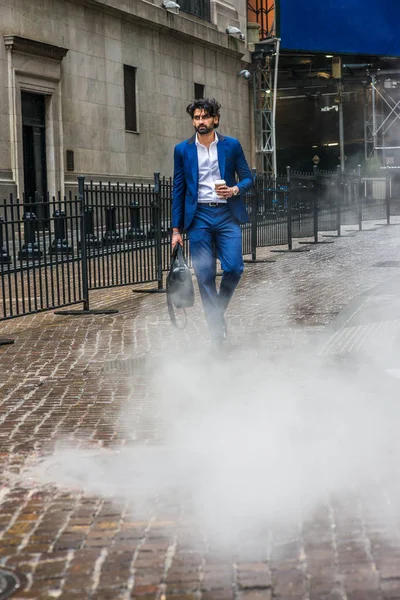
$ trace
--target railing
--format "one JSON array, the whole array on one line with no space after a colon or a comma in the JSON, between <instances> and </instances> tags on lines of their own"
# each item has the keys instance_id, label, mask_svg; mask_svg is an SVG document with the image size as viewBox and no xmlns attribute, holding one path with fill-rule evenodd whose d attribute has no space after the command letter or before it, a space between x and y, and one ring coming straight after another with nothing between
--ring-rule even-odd
<instances>
[{"instance_id":1,"label":"railing","mask_svg":"<svg viewBox=\"0 0 400 600\"><path fill-rule=\"evenodd\" d=\"M4 201L0 206L0 267L1 305L0 318L13 317L45 310L56 307L82 302L82 267L80 253L80 206L76 197L53 198L48 201L41 200L34 205L27 205L16 200L11 195L8 201ZM36 212L43 216L38 219Z\"/></svg>"},{"instance_id":2,"label":"railing","mask_svg":"<svg viewBox=\"0 0 400 600\"><path fill-rule=\"evenodd\" d=\"M11 196L0 204L0 320L80 303L89 311L89 291L111 287L155 283L155 291L163 291L164 273L170 266L172 180L155 175L154 183L147 185L94 184L79 177L78 196L37 199L21 202ZM365 220L378 219L390 224L391 215L400 215L400 199L391 197L390 178L367 178L358 173L327 173L315 170L311 173L292 172L288 167L286 174L274 180L262 174L254 174L254 187L245 197L250 221L243 225L243 254L255 258L259 247L286 245L292 251L295 238L317 243L320 232L341 236L343 225L354 225L361 229ZM186 245L186 252L190 260L190 250Z\"/></svg>"},{"instance_id":3,"label":"railing","mask_svg":"<svg viewBox=\"0 0 400 600\"><path fill-rule=\"evenodd\" d=\"M158 277L157 266L160 261L158 254L160 250L160 234L165 235L164 231L158 232L159 212L158 192L151 186L122 186L118 184L98 185L91 184L84 186L84 207L86 246L89 289L97 289L148 282L157 281Z\"/></svg>"}]
</instances>

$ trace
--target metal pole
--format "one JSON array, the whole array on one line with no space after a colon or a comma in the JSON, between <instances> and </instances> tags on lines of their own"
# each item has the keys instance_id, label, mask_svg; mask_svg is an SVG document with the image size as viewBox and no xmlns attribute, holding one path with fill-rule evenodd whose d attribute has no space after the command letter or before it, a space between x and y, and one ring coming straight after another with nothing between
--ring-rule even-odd
<instances>
[{"instance_id":1,"label":"metal pole","mask_svg":"<svg viewBox=\"0 0 400 600\"><path fill-rule=\"evenodd\" d=\"M274 76L273 98L272 107L271 129L272 137L272 149L273 177L276 181L277 173L277 163L276 140L276 102L277 96L278 74L279 65L280 45L280 38L276 38L276 54Z\"/></svg>"},{"instance_id":2,"label":"metal pole","mask_svg":"<svg viewBox=\"0 0 400 600\"><path fill-rule=\"evenodd\" d=\"M258 199L257 188L256 169L252 169L253 187L252 186L251 197L252 204L251 211L251 241L252 257L252 261L256 261L257 241L257 225Z\"/></svg>"},{"instance_id":3,"label":"metal pole","mask_svg":"<svg viewBox=\"0 0 400 600\"><path fill-rule=\"evenodd\" d=\"M288 191L287 195L288 199L287 206L287 224L288 242L288 247L290 252L292 249L292 228L291 205L291 169L288 165L286 169L287 177L287 185Z\"/></svg>"},{"instance_id":4,"label":"metal pole","mask_svg":"<svg viewBox=\"0 0 400 600\"><path fill-rule=\"evenodd\" d=\"M343 178L343 173L341 169L340 165L338 165L337 170L337 197L336 216L336 220L337 236L340 237L341 235L341 209L342 189L344 185Z\"/></svg>"},{"instance_id":5,"label":"metal pole","mask_svg":"<svg viewBox=\"0 0 400 600\"><path fill-rule=\"evenodd\" d=\"M317 165L313 165L314 187L314 197L313 199L314 203L313 207L314 217L314 241L317 245L318 241L318 190L317 181L318 183L317 176Z\"/></svg>"},{"instance_id":6,"label":"metal pole","mask_svg":"<svg viewBox=\"0 0 400 600\"><path fill-rule=\"evenodd\" d=\"M0 265L7 264L8 266L11 262L11 258L8 249L8 245L5 240L7 237L7 233L3 237L3 224L5 228L7 225L2 216L0 216ZM1 275L3 273L1 268Z\"/></svg>"},{"instance_id":7,"label":"metal pole","mask_svg":"<svg viewBox=\"0 0 400 600\"><path fill-rule=\"evenodd\" d=\"M256 124L255 114L256 108L256 74L257 73L253 72L250 89L249 100L249 110L250 132L250 160L251 164L255 169L256 163L256 144L257 146L256 137L256 130L255 132Z\"/></svg>"},{"instance_id":8,"label":"metal pole","mask_svg":"<svg viewBox=\"0 0 400 600\"><path fill-rule=\"evenodd\" d=\"M165 218L169 216L166 211L165 202L162 203L160 172L155 172L153 189L149 193L151 209L151 219L152 223L150 231L147 232L147 238L154 238L154 249L156 273L157 287L150 289L146 288L140 289L133 289L132 293L166 293L166 289L163 286L163 238ZM169 188L170 192L172 191L172 183ZM140 230L141 234L146 237L144 233Z\"/></svg>"},{"instance_id":9,"label":"metal pole","mask_svg":"<svg viewBox=\"0 0 400 600\"><path fill-rule=\"evenodd\" d=\"M387 225L390 225L390 218L391 198L391 181L390 177L386 171L386 182L385 180L386 185L385 185L386 215Z\"/></svg>"},{"instance_id":10,"label":"metal pole","mask_svg":"<svg viewBox=\"0 0 400 600\"><path fill-rule=\"evenodd\" d=\"M82 274L83 311L89 311L89 291L88 276L87 253L85 222L85 191L84 187L85 183L85 176L78 176L78 195L80 206L81 243Z\"/></svg>"},{"instance_id":11,"label":"metal pole","mask_svg":"<svg viewBox=\"0 0 400 600\"><path fill-rule=\"evenodd\" d=\"M257 178L257 171L253 167L252 172L253 186L251 192L250 201L251 205L250 224L251 259L244 259L244 263L270 263L275 262L275 260L267 259L257 259L258 225L258 205L261 197L262 199L264 211L265 209L265 200L264 196L265 180L265 174L261 173Z\"/></svg>"},{"instance_id":12,"label":"metal pole","mask_svg":"<svg viewBox=\"0 0 400 600\"><path fill-rule=\"evenodd\" d=\"M8 252L7 244L4 246L3 227L3 223L7 228L7 222L6 224L3 218L4 217L0 217L0 280L2 285L2 289L5 290L4 274L4 270L3 265L7 265L7 266L11 263L11 259ZM0 346L13 344L15 340L11 339L0 338Z\"/></svg>"},{"instance_id":13,"label":"metal pole","mask_svg":"<svg viewBox=\"0 0 400 600\"><path fill-rule=\"evenodd\" d=\"M345 164L344 141L344 135L343 112L343 84L341 78L338 82L338 96L339 102L338 106L339 110L339 134L340 156L340 168L342 172L345 170Z\"/></svg>"},{"instance_id":14,"label":"metal pole","mask_svg":"<svg viewBox=\"0 0 400 600\"><path fill-rule=\"evenodd\" d=\"M155 250L157 274L157 290L163 290L162 253L161 218L161 197L160 174L159 172L154 172L154 200L153 207L155 214L154 213L155 235Z\"/></svg>"},{"instance_id":15,"label":"metal pole","mask_svg":"<svg viewBox=\"0 0 400 600\"><path fill-rule=\"evenodd\" d=\"M366 87L365 84L363 88L364 98L364 158L367 159L368 157L368 122L367 124L368 118L368 100Z\"/></svg>"},{"instance_id":16,"label":"metal pole","mask_svg":"<svg viewBox=\"0 0 400 600\"><path fill-rule=\"evenodd\" d=\"M374 75L371 76L372 96L372 124L373 132L372 130L373 140L373 155L375 155L375 149L377 145L377 133L376 110L376 91L375 86L376 80Z\"/></svg>"},{"instance_id":17,"label":"metal pole","mask_svg":"<svg viewBox=\"0 0 400 600\"><path fill-rule=\"evenodd\" d=\"M259 110L257 99L257 92L260 87L259 82L260 74L258 69L256 68L253 73L253 80L252 78L253 86L252 90L253 102L253 106L254 116L253 120L254 124L254 166L257 166L258 162L258 157L257 153L261 147L259 140L261 126L259 122ZM262 173L262 168L260 170Z\"/></svg>"},{"instance_id":18,"label":"metal pole","mask_svg":"<svg viewBox=\"0 0 400 600\"><path fill-rule=\"evenodd\" d=\"M358 213L359 229L361 232L362 228L362 219L363 215L362 206L362 188L361 169L361 165L358 165L357 171L358 179L357 193L358 197L357 196L358 208Z\"/></svg>"}]
</instances>

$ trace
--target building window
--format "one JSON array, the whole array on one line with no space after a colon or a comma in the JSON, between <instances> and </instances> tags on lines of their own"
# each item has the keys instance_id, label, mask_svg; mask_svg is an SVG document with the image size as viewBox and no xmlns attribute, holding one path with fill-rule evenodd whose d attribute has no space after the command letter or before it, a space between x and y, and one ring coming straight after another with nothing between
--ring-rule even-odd
<instances>
[{"instance_id":1,"label":"building window","mask_svg":"<svg viewBox=\"0 0 400 600\"><path fill-rule=\"evenodd\" d=\"M74 171L74 151L72 150L66 150L66 159L67 171Z\"/></svg>"},{"instance_id":2,"label":"building window","mask_svg":"<svg viewBox=\"0 0 400 600\"><path fill-rule=\"evenodd\" d=\"M206 20L211 21L210 4L210 0L179 0L180 9L183 11Z\"/></svg>"},{"instance_id":3,"label":"building window","mask_svg":"<svg viewBox=\"0 0 400 600\"><path fill-rule=\"evenodd\" d=\"M128 131L137 132L137 112L136 89L136 68L130 66L124 65L124 88L125 110L125 129Z\"/></svg>"},{"instance_id":4,"label":"building window","mask_svg":"<svg viewBox=\"0 0 400 600\"><path fill-rule=\"evenodd\" d=\"M202 84L194 83L194 99L203 99L204 97L204 85Z\"/></svg>"}]
</instances>

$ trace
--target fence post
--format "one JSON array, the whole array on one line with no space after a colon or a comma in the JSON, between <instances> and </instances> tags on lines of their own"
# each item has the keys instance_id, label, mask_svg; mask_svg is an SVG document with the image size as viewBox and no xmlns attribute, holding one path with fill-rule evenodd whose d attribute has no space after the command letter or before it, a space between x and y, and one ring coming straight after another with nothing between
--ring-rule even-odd
<instances>
[{"instance_id":1,"label":"fence post","mask_svg":"<svg viewBox=\"0 0 400 600\"><path fill-rule=\"evenodd\" d=\"M291 167L287 166L286 170L287 188L287 225L288 241L288 245L289 251L292 251L292 214L291 210L292 206L291 191Z\"/></svg>"},{"instance_id":2,"label":"fence post","mask_svg":"<svg viewBox=\"0 0 400 600\"><path fill-rule=\"evenodd\" d=\"M103 237L103 242L105 245L112 244L119 244L122 240L120 233L117 229L116 208L115 204L112 204L105 207L105 215L106 229L105 233Z\"/></svg>"},{"instance_id":3,"label":"fence post","mask_svg":"<svg viewBox=\"0 0 400 600\"><path fill-rule=\"evenodd\" d=\"M72 250L72 247L68 245L66 238L66 215L65 211L61 210L56 210L53 212L54 222L54 238L50 246L49 250L50 254L61 253L69 254Z\"/></svg>"},{"instance_id":4,"label":"fence post","mask_svg":"<svg viewBox=\"0 0 400 600\"><path fill-rule=\"evenodd\" d=\"M343 173L341 170L340 164L337 167L337 195L336 218L336 222L337 236L340 237L341 235L341 202L344 184L343 179Z\"/></svg>"},{"instance_id":5,"label":"fence post","mask_svg":"<svg viewBox=\"0 0 400 600\"><path fill-rule=\"evenodd\" d=\"M0 216L0 267L1 265L0 274L0 280L2 289L5 290L5 285L2 265L5 264L9 265L11 263L11 259L9 255L8 250L4 242L3 232L3 228L4 220L2 216ZM13 339L0 338L0 346L5 345L9 345L13 344L15 340Z\"/></svg>"},{"instance_id":6,"label":"fence post","mask_svg":"<svg viewBox=\"0 0 400 600\"><path fill-rule=\"evenodd\" d=\"M81 242L82 275L83 310L84 311L89 311L89 290L88 275L87 252L87 243L85 227L85 188L84 190L85 180L84 176L78 176L78 194L80 209Z\"/></svg>"},{"instance_id":7,"label":"fence post","mask_svg":"<svg viewBox=\"0 0 400 600\"><path fill-rule=\"evenodd\" d=\"M100 245L100 243L97 237L94 233L94 211L92 206L85 206L84 219L84 232L86 243L86 247L91 247L95 246L96 247Z\"/></svg>"},{"instance_id":8,"label":"fence post","mask_svg":"<svg viewBox=\"0 0 400 600\"><path fill-rule=\"evenodd\" d=\"M243 259L244 263L270 263L277 262L273 259L257 259L258 235L258 220L259 196L260 190L258 185L260 180L257 176L257 172L255 168L251 168L252 174L253 186L250 195L250 204L251 208L250 221L251 251L251 259ZM264 187L265 183L264 179L262 179L262 187ZM264 209L265 211L265 204Z\"/></svg>"},{"instance_id":9,"label":"fence post","mask_svg":"<svg viewBox=\"0 0 400 600\"><path fill-rule=\"evenodd\" d=\"M313 206L314 228L314 241L316 245L318 242L318 217L319 213L318 198L318 186L317 169L317 165L313 165L314 188L314 199L313 197L314 202Z\"/></svg>"},{"instance_id":10,"label":"fence post","mask_svg":"<svg viewBox=\"0 0 400 600\"><path fill-rule=\"evenodd\" d=\"M8 249L5 243L3 233L4 218L0 215L0 263L3 264L10 264L11 262L11 258L9 254Z\"/></svg>"},{"instance_id":11,"label":"fence post","mask_svg":"<svg viewBox=\"0 0 400 600\"><path fill-rule=\"evenodd\" d=\"M161 214L161 197L160 174L159 172L154 172L154 197L153 204L154 226L155 252L157 275L157 290L163 290L162 251L162 236L161 229L162 231Z\"/></svg>"},{"instance_id":12,"label":"fence post","mask_svg":"<svg viewBox=\"0 0 400 600\"><path fill-rule=\"evenodd\" d=\"M145 239L146 235L140 226L140 203L132 200L129 206L130 222L130 227L126 234L125 239L128 240L141 240Z\"/></svg>"},{"instance_id":13,"label":"fence post","mask_svg":"<svg viewBox=\"0 0 400 600\"><path fill-rule=\"evenodd\" d=\"M256 261L257 245L257 222L258 202L257 187L256 189L257 181L257 176L256 169L252 167L252 174L253 186L251 192L251 243L252 261Z\"/></svg>"},{"instance_id":14,"label":"fence post","mask_svg":"<svg viewBox=\"0 0 400 600\"><path fill-rule=\"evenodd\" d=\"M163 214L161 208L161 192L160 173L155 171L154 176L154 185L153 189L150 193L151 217L151 226L147 233L147 239L154 239L154 246L156 270L157 288L149 289L132 289L133 293L165 293L166 290L163 286L163 264L162 241L165 232L162 223Z\"/></svg>"},{"instance_id":15,"label":"fence post","mask_svg":"<svg viewBox=\"0 0 400 600\"><path fill-rule=\"evenodd\" d=\"M385 189L386 213L386 217L387 225L390 225L390 220L391 198L391 179L387 171L386 170Z\"/></svg>"},{"instance_id":16,"label":"fence post","mask_svg":"<svg viewBox=\"0 0 400 600\"><path fill-rule=\"evenodd\" d=\"M35 213L31 212L27 212L23 214L24 228L24 243L22 247L18 253L18 260L26 260L40 258L42 255L42 251L40 250L36 241L36 223L37 221Z\"/></svg>"}]
</instances>

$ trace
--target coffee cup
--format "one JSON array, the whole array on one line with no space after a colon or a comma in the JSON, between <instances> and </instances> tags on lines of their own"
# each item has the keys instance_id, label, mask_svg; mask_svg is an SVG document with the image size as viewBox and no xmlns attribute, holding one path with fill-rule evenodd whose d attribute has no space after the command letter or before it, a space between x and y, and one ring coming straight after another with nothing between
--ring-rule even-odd
<instances>
[{"instance_id":1,"label":"coffee cup","mask_svg":"<svg viewBox=\"0 0 400 600\"><path fill-rule=\"evenodd\" d=\"M224 186L226 185L226 181L222 179L218 180L217 179L214 183L216 191L217 191L220 186Z\"/></svg>"},{"instance_id":2,"label":"coffee cup","mask_svg":"<svg viewBox=\"0 0 400 600\"><path fill-rule=\"evenodd\" d=\"M218 196L218 192L219 188L226 185L226 181L222 179L218 180L217 179L214 183L216 193Z\"/></svg>"}]
</instances>

